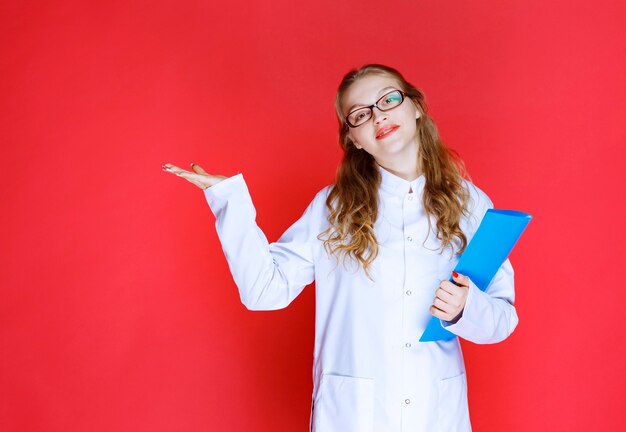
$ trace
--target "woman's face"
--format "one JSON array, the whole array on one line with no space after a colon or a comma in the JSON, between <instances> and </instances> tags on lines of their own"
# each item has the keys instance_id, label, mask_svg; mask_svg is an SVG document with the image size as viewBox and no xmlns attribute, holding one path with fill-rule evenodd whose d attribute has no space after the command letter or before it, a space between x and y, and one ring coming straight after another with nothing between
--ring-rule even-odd
<instances>
[{"instance_id":1,"label":"woman's face","mask_svg":"<svg viewBox=\"0 0 626 432\"><path fill-rule=\"evenodd\" d=\"M378 163L384 167L402 171L412 170L417 163L417 155L419 148L416 121L420 114L412 100L405 97L404 101L398 106L387 111L381 111L377 108L373 108L372 117L364 123L357 127L349 128L348 137L354 142L356 147L365 151L372 155ZM359 108L370 106L375 103L384 95L391 91L401 89L400 85L393 77L385 75L367 75L351 85L346 92L342 100L342 111L345 116Z\"/></svg>"}]
</instances>

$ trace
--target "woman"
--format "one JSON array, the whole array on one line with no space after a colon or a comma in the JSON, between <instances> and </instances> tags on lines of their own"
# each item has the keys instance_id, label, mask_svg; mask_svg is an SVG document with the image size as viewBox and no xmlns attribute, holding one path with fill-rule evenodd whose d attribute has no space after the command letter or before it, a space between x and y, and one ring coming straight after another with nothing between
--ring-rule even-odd
<instances>
[{"instance_id":1,"label":"woman","mask_svg":"<svg viewBox=\"0 0 626 432\"><path fill-rule=\"evenodd\" d=\"M348 73L339 86L335 104L344 156L335 184L320 190L299 220L271 245L255 223L255 210L241 174L228 178L208 174L195 164L191 173L167 163L163 168L201 187L216 218L217 231L243 303L253 311L285 308L309 283L316 281L316 322L313 376L314 384L311 417L311 430L321 432L470 431L464 362L458 337L449 341L417 342L433 314L453 334L476 343L497 343L510 335L518 323L514 302L513 269L507 259L485 292L481 291L464 275L453 274L453 282L448 281L455 265L492 202L482 191L463 178L463 163L444 146L426 110L423 95L396 70L382 65L368 65Z\"/></svg>"}]
</instances>

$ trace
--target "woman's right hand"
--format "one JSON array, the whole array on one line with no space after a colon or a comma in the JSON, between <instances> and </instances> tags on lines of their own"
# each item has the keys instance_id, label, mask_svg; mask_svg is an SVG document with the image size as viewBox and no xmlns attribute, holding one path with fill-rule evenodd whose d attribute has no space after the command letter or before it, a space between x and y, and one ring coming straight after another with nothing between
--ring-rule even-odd
<instances>
[{"instance_id":1,"label":"woman's right hand","mask_svg":"<svg viewBox=\"0 0 626 432\"><path fill-rule=\"evenodd\" d=\"M199 165L192 163L191 166L194 172L187 171L166 162L162 167L163 170L184 178L195 185L204 190L205 189L227 178L226 176L220 175L212 175L203 170Z\"/></svg>"}]
</instances>

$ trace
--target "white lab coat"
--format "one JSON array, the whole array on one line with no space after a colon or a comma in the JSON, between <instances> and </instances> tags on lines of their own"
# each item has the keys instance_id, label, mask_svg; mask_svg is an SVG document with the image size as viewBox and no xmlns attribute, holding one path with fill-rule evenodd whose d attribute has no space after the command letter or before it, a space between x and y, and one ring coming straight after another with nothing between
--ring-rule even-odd
<instances>
[{"instance_id":1,"label":"white lab coat","mask_svg":"<svg viewBox=\"0 0 626 432\"><path fill-rule=\"evenodd\" d=\"M255 222L256 213L242 174L235 175L205 190L205 197L216 218L216 227L228 263L244 305L251 310L272 310L286 307L306 286L315 280L316 306L311 430L317 432L397 432L470 431L465 368L459 340L423 343L418 341L431 316L429 309L440 281L449 278L458 259L447 250L440 255L434 219L428 236L428 224L421 199L425 180L423 175L410 183L378 166L382 175L379 214L375 229L380 252L371 267L373 282L355 264L348 261L345 267L327 254L317 236L328 226L325 202L330 185L318 193L300 218L275 242L270 244ZM476 343L496 343L508 337L517 325L518 320L514 306L513 269L508 259L499 270L485 293L472 284L462 317L454 324L441 322L447 329L458 336ZM465 182L471 194L470 217L461 219L461 227L470 241L485 211L493 206L489 198L471 183Z\"/></svg>"}]
</instances>

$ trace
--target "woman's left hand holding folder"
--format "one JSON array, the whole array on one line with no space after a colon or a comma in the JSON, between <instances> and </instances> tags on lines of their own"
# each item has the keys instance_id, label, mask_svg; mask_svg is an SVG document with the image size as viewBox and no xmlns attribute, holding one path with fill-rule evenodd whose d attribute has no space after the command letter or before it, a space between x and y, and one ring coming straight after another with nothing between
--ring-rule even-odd
<instances>
[{"instance_id":1,"label":"woman's left hand holding folder","mask_svg":"<svg viewBox=\"0 0 626 432\"><path fill-rule=\"evenodd\" d=\"M469 277L453 272L453 282L447 280L441 281L434 300L433 304L430 308L430 313L436 317L445 321L454 323L460 319L468 297L470 282Z\"/></svg>"}]
</instances>

